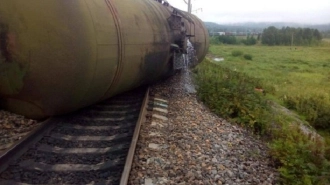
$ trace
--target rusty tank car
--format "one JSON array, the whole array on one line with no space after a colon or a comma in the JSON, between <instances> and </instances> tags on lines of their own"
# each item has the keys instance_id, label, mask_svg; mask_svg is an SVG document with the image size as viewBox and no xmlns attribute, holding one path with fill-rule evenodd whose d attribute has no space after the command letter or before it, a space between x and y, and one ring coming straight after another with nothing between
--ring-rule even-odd
<instances>
[{"instance_id":1,"label":"rusty tank car","mask_svg":"<svg viewBox=\"0 0 330 185\"><path fill-rule=\"evenodd\" d=\"M120 93L142 85L154 82L169 75L173 72L174 54L185 52L188 37L195 46L198 60L200 61L205 57L208 47L208 33L202 21L195 16L153 0L35 0L31 1L11 0L2 0L0 8L0 102L2 108L31 118L40 119L55 115L68 113L101 101Z\"/></svg>"}]
</instances>

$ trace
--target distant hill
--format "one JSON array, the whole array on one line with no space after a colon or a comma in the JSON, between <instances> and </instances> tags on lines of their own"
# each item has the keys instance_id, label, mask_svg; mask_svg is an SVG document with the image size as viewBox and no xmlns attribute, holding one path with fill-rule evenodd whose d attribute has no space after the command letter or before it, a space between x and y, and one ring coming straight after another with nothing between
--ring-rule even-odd
<instances>
[{"instance_id":1,"label":"distant hill","mask_svg":"<svg viewBox=\"0 0 330 185\"><path fill-rule=\"evenodd\" d=\"M330 31L330 23L328 24L321 24L317 25L305 24L294 23L276 22L261 22L257 23L253 22L240 23L230 24L220 24L212 22L204 22L209 32L256 32L260 33L266 28L270 26L274 26L278 28L287 27L285 26L294 27L303 27L301 28L307 27L317 29L322 32Z\"/></svg>"},{"instance_id":2,"label":"distant hill","mask_svg":"<svg viewBox=\"0 0 330 185\"><path fill-rule=\"evenodd\" d=\"M317 29L320 31L326 32L324 31L330 31L330 24L321 24L319 25L315 25L307 26L305 27L309 27Z\"/></svg>"}]
</instances>

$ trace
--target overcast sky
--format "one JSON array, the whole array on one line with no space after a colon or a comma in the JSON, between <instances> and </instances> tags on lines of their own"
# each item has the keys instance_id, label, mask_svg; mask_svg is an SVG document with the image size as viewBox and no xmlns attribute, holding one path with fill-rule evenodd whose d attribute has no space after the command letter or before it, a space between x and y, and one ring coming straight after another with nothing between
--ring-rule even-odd
<instances>
[{"instance_id":1,"label":"overcast sky","mask_svg":"<svg viewBox=\"0 0 330 185\"><path fill-rule=\"evenodd\" d=\"M204 21L216 22L220 24L227 23L250 22L290 22L312 24L317 24L330 23L330 0L191 0L194 10L202 7L202 11L198 10L198 12L192 12ZM187 6L184 2L184 0L167 0L171 5L180 9L187 11Z\"/></svg>"}]
</instances>

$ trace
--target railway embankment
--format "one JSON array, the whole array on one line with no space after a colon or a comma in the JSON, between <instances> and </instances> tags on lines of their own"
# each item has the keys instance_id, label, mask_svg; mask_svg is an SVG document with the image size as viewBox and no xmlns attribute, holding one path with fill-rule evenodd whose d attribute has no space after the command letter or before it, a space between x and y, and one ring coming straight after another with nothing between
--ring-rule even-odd
<instances>
[{"instance_id":1,"label":"railway embankment","mask_svg":"<svg viewBox=\"0 0 330 185\"><path fill-rule=\"evenodd\" d=\"M139 139L130 177L129 184L135 185L170 184L228 184L232 185L237 184L262 184L267 185L276 183L278 179L278 172L271 159L268 152L269 150L265 143L257 138L247 130L235 124L233 124L217 116L208 109L203 103L199 102L193 88L193 84L187 71L172 77L167 80L157 84L151 88L152 95L165 101L167 113L150 110L148 120L142 125ZM162 117L152 116L156 114L161 114Z\"/></svg>"}]
</instances>

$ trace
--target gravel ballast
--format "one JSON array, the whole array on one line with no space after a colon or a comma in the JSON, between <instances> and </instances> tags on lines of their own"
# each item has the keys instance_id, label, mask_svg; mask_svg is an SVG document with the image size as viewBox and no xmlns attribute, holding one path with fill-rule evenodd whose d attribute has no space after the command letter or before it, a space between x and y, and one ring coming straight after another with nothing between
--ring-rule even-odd
<instances>
[{"instance_id":1,"label":"gravel ballast","mask_svg":"<svg viewBox=\"0 0 330 185\"><path fill-rule=\"evenodd\" d=\"M188 71L183 71L164 81L155 85L151 89L151 94L158 98L168 101L168 114L154 111L149 111L149 115L147 120L142 126L130 177L129 184L134 185L178 184L182 185L205 184L216 184L241 185L239 184L268 185L275 184L278 178L278 174L268 155L268 149L265 143L259 140L247 130L237 125L230 123L210 112L207 107L197 100L196 95L196 91L191 81ZM157 118L154 114L161 115L169 120Z\"/></svg>"},{"instance_id":2,"label":"gravel ballast","mask_svg":"<svg viewBox=\"0 0 330 185\"><path fill-rule=\"evenodd\" d=\"M12 146L26 135L35 128L41 124L37 122L37 121L29 119L27 119L23 116L12 113L6 111L0 110L0 154L4 152L4 151Z\"/></svg>"}]
</instances>

